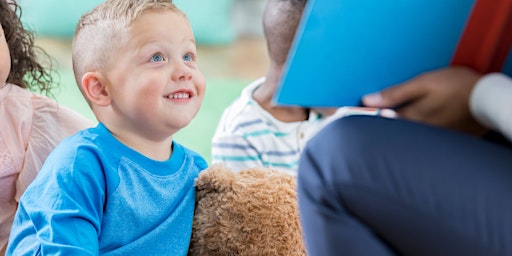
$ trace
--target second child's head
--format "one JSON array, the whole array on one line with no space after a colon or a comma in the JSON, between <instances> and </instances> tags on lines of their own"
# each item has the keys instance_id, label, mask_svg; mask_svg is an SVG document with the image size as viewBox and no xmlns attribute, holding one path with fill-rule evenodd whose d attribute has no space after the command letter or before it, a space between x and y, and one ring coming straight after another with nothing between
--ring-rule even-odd
<instances>
[{"instance_id":1,"label":"second child's head","mask_svg":"<svg viewBox=\"0 0 512 256\"><path fill-rule=\"evenodd\" d=\"M194 35L185 14L175 7L170 0L108 0L82 16L77 27L73 41L73 50L72 54L75 77L82 93L91 107L98 120L103 123L114 133L121 132L143 137L149 140L160 140L170 136L190 123L199 110L203 100L205 91L205 79L198 68Z\"/></svg>"},{"instance_id":2,"label":"second child's head","mask_svg":"<svg viewBox=\"0 0 512 256\"><path fill-rule=\"evenodd\" d=\"M275 65L280 66L284 65L290 48L292 44L296 31L301 19L307 0L268 0L263 15L263 29L270 59Z\"/></svg>"}]
</instances>

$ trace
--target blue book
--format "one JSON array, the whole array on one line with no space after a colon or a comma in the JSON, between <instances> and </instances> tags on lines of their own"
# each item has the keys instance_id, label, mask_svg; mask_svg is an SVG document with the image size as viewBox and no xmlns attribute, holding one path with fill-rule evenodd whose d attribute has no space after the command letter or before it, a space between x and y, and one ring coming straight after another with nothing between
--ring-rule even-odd
<instances>
[{"instance_id":1,"label":"blue book","mask_svg":"<svg viewBox=\"0 0 512 256\"><path fill-rule=\"evenodd\" d=\"M325 107L358 106L363 95L381 90L387 87L405 82L421 73L445 67L451 64L473 10L477 2L486 5L500 2L508 7L512 6L510 0L379 0L310 0L305 10L288 58L281 84L275 96L276 103L282 105L293 105L309 107ZM472 50L466 47L466 53ZM507 54L511 48L509 43ZM485 27L478 30L484 31Z\"/></svg>"}]
</instances>

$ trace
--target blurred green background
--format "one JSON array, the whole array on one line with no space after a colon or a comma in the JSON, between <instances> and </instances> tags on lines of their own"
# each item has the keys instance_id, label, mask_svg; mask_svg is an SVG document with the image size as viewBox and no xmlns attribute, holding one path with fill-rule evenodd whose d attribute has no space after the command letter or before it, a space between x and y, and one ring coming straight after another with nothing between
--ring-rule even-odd
<instances>
[{"instance_id":1,"label":"blurred green background","mask_svg":"<svg viewBox=\"0 0 512 256\"><path fill-rule=\"evenodd\" d=\"M72 37L76 25L81 15L93 8L103 1L99 0L75 1L65 0L18 0L23 10L22 21L29 26L41 36ZM235 38L235 30L232 13L234 5L234 0L174 0L173 2L183 11L186 13L194 30L197 42L203 44L225 44L233 42Z\"/></svg>"}]
</instances>

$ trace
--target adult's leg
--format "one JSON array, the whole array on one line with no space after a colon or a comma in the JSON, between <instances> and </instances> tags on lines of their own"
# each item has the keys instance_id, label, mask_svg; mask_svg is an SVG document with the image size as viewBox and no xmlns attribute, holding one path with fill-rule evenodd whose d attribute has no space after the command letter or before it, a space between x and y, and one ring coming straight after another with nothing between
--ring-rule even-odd
<instances>
[{"instance_id":1,"label":"adult's leg","mask_svg":"<svg viewBox=\"0 0 512 256\"><path fill-rule=\"evenodd\" d=\"M299 208L309 255L416 255L512 255L512 150L507 147L463 134L402 120L388 119L376 117L356 116L339 119L328 126L309 142L300 160L298 182Z\"/></svg>"}]
</instances>

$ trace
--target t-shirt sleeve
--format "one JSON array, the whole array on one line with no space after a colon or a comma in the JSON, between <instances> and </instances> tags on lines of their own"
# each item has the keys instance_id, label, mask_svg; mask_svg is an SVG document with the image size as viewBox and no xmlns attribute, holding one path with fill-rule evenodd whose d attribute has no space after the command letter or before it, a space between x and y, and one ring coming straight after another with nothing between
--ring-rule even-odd
<instances>
[{"instance_id":1,"label":"t-shirt sleeve","mask_svg":"<svg viewBox=\"0 0 512 256\"><path fill-rule=\"evenodd\" d=\"M70 147L59 146L51 153L39 174L20 199L19 206L11 232L8 253L15 255L35 255L38 251L45 255L97 255L99 250L98 239L101 229L101 223L105 194L105 182L99 159L93 152L81 149L77 150Z\"/></svg>"},{"instance_id":2,"label":"t-shirt sleeve","mask_svg":"<svg viewBox=\"0 0 512 256\"><path fill-rule=\"evenodd\" d=\"M484 76L478 81L470 96L470 110L474 117L482 124L489 128L500 132L512 142L512 79L504 74L498 73L492 73Z\"/></svg>"},{"instance_id":3,"label":"t-shirt sleeve","mask_svg":"<svg viewBox=\"0 0 512 256\"><path fill-rule=\"evenodd\" d=\"M240 171L248 168L260 166L264 166L261 156L256 149L250 142L250 141L243 137L235 134L228 134L217 134L213 137L211 151L212 163L217 164L224 164L233 171Z\"/></svg>"}]
</instances>

